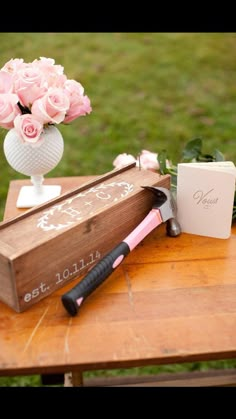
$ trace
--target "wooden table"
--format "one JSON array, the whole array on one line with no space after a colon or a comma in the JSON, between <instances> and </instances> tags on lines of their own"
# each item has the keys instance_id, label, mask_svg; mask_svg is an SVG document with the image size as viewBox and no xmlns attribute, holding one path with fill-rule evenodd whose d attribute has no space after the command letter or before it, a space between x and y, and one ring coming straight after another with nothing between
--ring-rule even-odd
<instances>
[{"instance_id":1,"label":"wooden table","mask_svg":"<svg viewBox=\"0 0 236 419\"><path fill-rule=\"evenodd\" d=\"M17 313L4 304L0 302L0 376L12 375L72 373L72 380L74 385L82 384L82 371L152 365L235 358L236 354L236 225L233 226L230 239L216 239L182 233L178 238L166 237L165 225L161 225L148 236L127 257L117 269L84 303L78 316L70 318L62 305L60 297L76 283L77 279L36 304L24 313ZM23 211L16 209L15 204L20 187L30 181L17 180L10 183L4 218L12 217ZM69 178L46 179L45 183L60 183L64 192L90 179L92 177L67 177ZM218 371L221 384L232 384L236 382L234 371L224 371L221 376ZM153 385L153 380L149 377L146 381L146 385ZM216 381L208 376L208 386ZM161 385L157 377L154 384ZM136 379L136 385L140 385L140 379ZM126 385L131 382L126 379Z\"/></svg>"}]
</instances>

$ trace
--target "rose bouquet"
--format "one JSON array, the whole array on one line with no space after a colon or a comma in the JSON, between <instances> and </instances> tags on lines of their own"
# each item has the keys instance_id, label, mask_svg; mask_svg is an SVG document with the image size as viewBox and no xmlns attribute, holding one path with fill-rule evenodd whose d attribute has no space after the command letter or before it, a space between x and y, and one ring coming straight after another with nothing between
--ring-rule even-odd
<instances>
[{"instance_id":1,"label":"rose bouquet","mask_svg":"<svg viewBox=\"0 0 236 419\"><path fill-rule=\"evenodd\" d=\"M90 113L92 109L90 103L88 96L84 95L84 88L79 82L67 78L61 65L56 65L55 60L50 58L40 57L40 59L36 59L31 63L27 63L22 59L12 59L5 64L0 70L0 126L8 130L15 128L22 142L30 144L34 146L39 146L44 139L43 132L46 127L50 125L67 124L79 117Z\"/></svg>"}]
</instances>

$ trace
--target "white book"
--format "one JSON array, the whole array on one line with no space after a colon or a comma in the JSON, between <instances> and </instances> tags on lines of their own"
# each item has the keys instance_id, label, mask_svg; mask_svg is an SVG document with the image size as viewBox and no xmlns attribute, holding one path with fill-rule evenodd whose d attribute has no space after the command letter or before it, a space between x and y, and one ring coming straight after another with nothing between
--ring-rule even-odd
<instances>
[{"instance_id":1,"label":"white book","mask_svg":"<svg viewBox=\"0 0 236 419\"><path fill-rule=\"evenodd\" d=\"M231 233L232 215L235 189L236 175L236 168L233 162L221 162L197 163L178 163L177 190L177 217L183 232L200 235L224 239L229 238Z\"/></svg>"}]
</instances>

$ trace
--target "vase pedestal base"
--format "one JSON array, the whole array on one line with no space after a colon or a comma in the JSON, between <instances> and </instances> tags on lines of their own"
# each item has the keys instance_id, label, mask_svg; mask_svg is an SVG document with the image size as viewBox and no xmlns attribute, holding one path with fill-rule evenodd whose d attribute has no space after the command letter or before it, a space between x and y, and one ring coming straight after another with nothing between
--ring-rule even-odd
<instances>
[{"instance_id":1,"label":"vase pedestal base","mask_svg":"<svg viewBox=\"0 0 236 419\"><path fill-rule=\"evenodd\" d=\"M23 186L20 191L18 197L16 204L17 209L18 208L30 208L48 201L60 195L61 191L61 186L59 185L42 185L40 189L41 190L39 190L33 186Z\"/></svg>"}]
</instances>

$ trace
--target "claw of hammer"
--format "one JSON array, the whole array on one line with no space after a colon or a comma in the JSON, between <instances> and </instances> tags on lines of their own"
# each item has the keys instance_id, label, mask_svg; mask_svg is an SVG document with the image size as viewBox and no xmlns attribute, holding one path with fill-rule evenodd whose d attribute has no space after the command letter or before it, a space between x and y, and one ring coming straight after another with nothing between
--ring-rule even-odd
<instances>
[{"instance_id":1,"label":"claw of hammer","mask_svg":"<svg viewBox=\"0 0 236 419\"><path fill-rule=\"evenodd\" d=\"M151 191L156 196L156 200L152 208L158 208L162 216L163 222L167 221L166 227L167 235L173 237L175 237L181 234L181 228L179 223L176 217L177 209L175 201L171 193L168 189L160 187L143 186L143 188Z\"/></svg>"}]
</instances>

